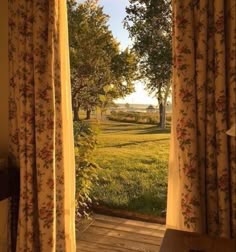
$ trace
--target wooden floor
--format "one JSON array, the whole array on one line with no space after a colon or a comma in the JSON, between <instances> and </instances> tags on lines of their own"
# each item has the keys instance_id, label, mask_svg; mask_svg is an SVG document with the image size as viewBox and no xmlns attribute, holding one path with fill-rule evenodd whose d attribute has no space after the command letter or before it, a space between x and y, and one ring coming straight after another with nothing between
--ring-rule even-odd
<instances>
[{"instance_id":1,"label":"wooden floor","mask_svg":"<svg viewBox=\"0 0 236 252\"><path fill-rule=\"evenodd\" d=\"M158 252L160 247L161 242L165 232L165 226L158 224L149 223L119 218L96 214L93 221L91 223L88 228L78 235L77 240L77 251L80 252L133 252L137 251L142 252Z\"/></svg>"}]
</instances>

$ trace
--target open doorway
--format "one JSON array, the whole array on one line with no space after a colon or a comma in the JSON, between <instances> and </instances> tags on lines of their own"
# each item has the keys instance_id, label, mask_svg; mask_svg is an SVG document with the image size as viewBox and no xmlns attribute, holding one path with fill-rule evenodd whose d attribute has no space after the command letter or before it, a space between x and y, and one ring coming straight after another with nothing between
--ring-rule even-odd
<instances>
[{"instance_id":1,"label":"open doorway","mask_svg":"<svg viewBox=\"0 0 236 252\"><path fill-rule=\"evenodd\" d=\"M79 188L80 196L79 204L80 214L86 214L87 208L91 206L97 211L132 218L165 223L165 218L167 191L167 171L169 151L170 130L172 105L171 103L171 5L169 1L121 1L114 3L106 0L102 1L68 1L69 18L72 92L75 132L75 142L78 153L77 159Z\"/></svg>"}]
</instances>

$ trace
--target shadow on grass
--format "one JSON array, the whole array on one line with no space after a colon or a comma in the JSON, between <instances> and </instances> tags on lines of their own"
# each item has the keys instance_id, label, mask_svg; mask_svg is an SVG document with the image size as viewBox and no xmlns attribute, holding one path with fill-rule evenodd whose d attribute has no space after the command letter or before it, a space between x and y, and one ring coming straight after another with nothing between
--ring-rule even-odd
<instances>
[{"instance_id":1,"label":"shadow on grass","mask_svg":"<svg viewBox=\"0 0 236 252\"><path fill-rule=\"evenodd\" d=\"M109 125L109 127L104 127L103 131L107 133L114 133L131 131L137 131L133 134L138 134L136 135L143 134L167 134L171 132L171 129L169 128L162 129L155 125L156 126L145 127L145 126L142 128L136 128L138 127L136 126L141 124L127 123L123 123L119 124Z\"/></svg>"},{"instance_id":2,"label":"shadow on grass","mask_svg":"<svg viewBox=\"0 0 236 252\"><path fill-rule=\"evenodd\" d=\"M107 124L103 124L106 126L104 127L105 131L107 129L111 129L113 130L117 128L118 129L120 129L129 130L133 128L133 129L137 129L137 127L143 127L141 126L145 127L146 126L145 124L129 123L122 123L118 124L111 121L110 121L111 123L106 125Z\"/></svg>"},{"instance_id":3,"label":"shadow on grass","mask_svg":"<svg viewBox=\"0 0 236 252\"><path fill-rule=\"evenodd\" d=\"M118 127L116 128L123 127L133 127L134 125L138 125L140 124L132 123L127 123L129 122L124 123L126 122L118 124L113 122L113 124L110 124L109 127ZM110 122L112 122L111 120Z\"/></svg>"},{"instance_id":4,"label":"shadow on grass","mask_svg":"<svg viewBox=\"0 0 236 252\"><path fill-rule=\"evenodd\" d=\"M131 199L130 200L127 207L128 209L137 211L143 213L144 213L151 215L163 216L163 212L166 208L166 198L164 194L160 197L158 197L151 194L153 193L147 192L143 192L143 194L139 195L139 197Z\"/></svg>"},{"instance_id":5,"label":"shadow on grass","mask_svg":"<svg viewBox=\"0 0 236 252\"><path fill-rule=\"evenodd\" d=\"M157 126L153 126L145 129L140 129L138 133L136 134L163 134L170 133L171 131L171 129L169 128L163 129L157 127Z\"/></svg>"},{"instance_id":6,"label":"shadow on grass","mask_svg":"<svg viewBox=\"0 0 236 252\"><path fill-rule=\"evenodd\" d=\"M145 215L154 216L162 216L163 218L163 213L166 208L166 193L158 196L154 195L152 192L148 192L146 191L141 194L137 197L136 198L130 197L128 197L127 202L125 202L118 204L117 202L112 204L112 202L104 202L103 200L99 201L99 204L107 207L111 209L116 209L128 211L132 211L136 213L147 214Z\"/></svg>"},{"instance_id":7,"label":"shadow on grass","mask_svg":"<svg viewBox=\"0 0 236 252\"><path fill-rule=\"evenodd\" d=\"M149 140L141 141L137 141L126 143L121 144L113 145L106 146L106 148L115 147L119 148L132 145L138 145L144 143L158 142L163 141L169 140L169 138L161 138L163 139Z\"/></svg>"}]
</instances>

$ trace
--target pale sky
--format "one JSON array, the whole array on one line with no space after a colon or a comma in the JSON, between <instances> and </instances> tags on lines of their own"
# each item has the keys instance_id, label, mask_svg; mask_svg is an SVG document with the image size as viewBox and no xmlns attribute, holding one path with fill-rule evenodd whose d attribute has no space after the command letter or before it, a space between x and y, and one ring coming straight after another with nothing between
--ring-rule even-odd
<instances>
[{"instance_id":1,"label":"pale sky","mask_svg":"<svg viewBox=\"0 0 236 252\"><path fill-rule=\"evenodd\" d=\"M108 14L110 17L109 24L111 29L114 36L120 43L121 48L123 49L129 46L131 46L131 41L129 37L128 31L123 28L123 21L126 15L125 7L129 5L129 1L127 0L99 0L99 4L104 7L104 13ZM128 96L123 99L119 99L115 102L122 103L147 104L151 104L155 105L157 104L157 100L151 97L145 89L143 84L138 82L135 86L135 92L132 94ZM78 1L83 3L83 0Z\"/></svg>"}]
</instances>

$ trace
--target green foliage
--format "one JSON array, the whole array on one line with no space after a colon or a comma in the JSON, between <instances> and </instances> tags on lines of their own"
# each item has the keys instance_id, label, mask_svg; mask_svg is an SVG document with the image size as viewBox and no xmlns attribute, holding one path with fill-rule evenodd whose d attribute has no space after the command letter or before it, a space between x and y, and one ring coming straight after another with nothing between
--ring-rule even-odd
<instances>
[{"instance_id":1,"label":"green foliage","mask_svg":"<svg viewBox=\"0 0 236 252\"><path fill-rule=\"evenodd\" d=\"M135 123L148 124L152 124L157 125L159 121L159 117L158 114L154 113L153 114L149 113L135 112L126 112L118 111L120 112L113 111L108 117L109 120L123 122ZM166 117L166 125L168 129L170 127L171 119L171 115L168 114Z\"/></svg>"},{"instance_id":2,"label":"green foliage","mask_svg":"<svg viewBox=\"0 0 236 252\"><path fill-rule=\"evenodd\" d=\"M120 51L119 44L115 39L109 29L108 23L109 17L103 12L103 8L99 6L96 0L88 0L79 4L74 1L68 1L69 31L70 54L71 70L72 96L73 108L82 108L90 111L97 106L104 107L110 105L114 98L122 97L127 94L133 92L133 82L136 78L137 64L137 60L135 54L129 50Z\"/></svg>"},{"instance_id":3,"label":"green foliage","mask_svg":"<svg viewBox=\"0 0 236 252\"><path fill-rule=\"evenodd\" d=\"M171 60L172 56L171 37L172 39L171 28L172 24L171 1L167 0L129 0L130 4L127 8L127 16L125 20L125 25L134 41L134 48L135 50L141 58L140 64L143 75L148 79L148 86L153 92L161 86L166 85L169 81L171 77L171 67L172 63Z\"/></svg>"},{"instance_id":4,"label":"green foliage","mask_svg":"<svg viewBox=\"0 0 236 252\"><path fill-rule=\"evenodd\" d=\"M90 196L91 190L92 185L98 180L97 173L99 166L94 162L93 157L93 153L95 149L97 143L96 136L94 132L90 127L88 123L84 122L74 122L74 134L75 150L76 172L76 189L77 211L78 215L87 215L88 213L89 207L92 201Z\"/></svg>"},{"instance_id":5,"label":"green foliage","mask_svg":"<svg viewBox=\"0 0 236 252\"><path fill-rule=\"evenodd\" d=\"M127 13L125 20L125 26L128 30L134 42L133 49L140 58L139 65L141 75L146 82L146 87L151 93L155 92L159 103L161 121L159 122L164 128L165 114L165 108L168 96L169 96L171 88L172 52L172 23L171 0L129 0L130 4L126 9Z\"/></svg>"},{"instance_id":6,"label":"green foliage","mask_svg":"<svg viewBox=\"0 0 236 252\"><path fill-rule=\"evenodd\" d=\"M126 109L130 109L130 104L128 103L125 104Z\"/></svg>"},{"instance_id":7,"label":"green foliage","mask_svg":"<svg viewBox=\"0 0 236 252\"><path fill-rule=\"evenodd\" d=\"M139 124L124 123L107 121L101 124L101 133L98 137L98 145L94 154L95 160L101 168L98 172L99 182L93 186L92 196L96 198L100 204L116 209L117 208L148 214L159 216L166 206L168 162L170 133L163 133L156 126Z\"/></svg>"}]
</instances>

